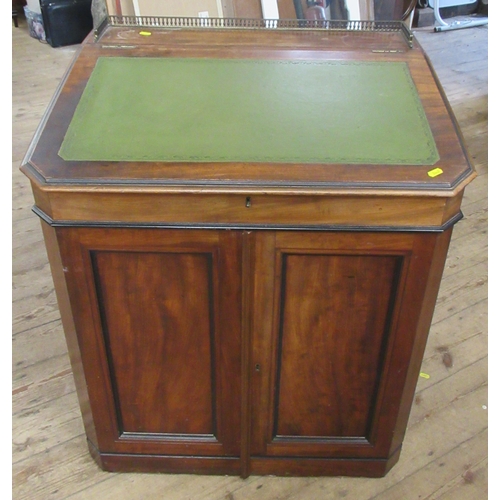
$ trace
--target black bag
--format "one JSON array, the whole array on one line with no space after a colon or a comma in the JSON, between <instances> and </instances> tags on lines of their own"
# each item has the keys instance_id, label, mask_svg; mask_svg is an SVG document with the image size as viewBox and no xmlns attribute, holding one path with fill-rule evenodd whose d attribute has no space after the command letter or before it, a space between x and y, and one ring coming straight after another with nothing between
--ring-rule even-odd
<instances>
[{"instance_id":1,"label":"black bag","mask_svg":"<svg viewBox=\"0 0 500 500\"><path fill-rule=\"evenodd\" d=\"M83 41L93 28L93 20L91 10L91 6L92 0L40 0L40 4L46 40L52 47L56 47L70 45L78 44Z\"/></svg>"}]
</instances>

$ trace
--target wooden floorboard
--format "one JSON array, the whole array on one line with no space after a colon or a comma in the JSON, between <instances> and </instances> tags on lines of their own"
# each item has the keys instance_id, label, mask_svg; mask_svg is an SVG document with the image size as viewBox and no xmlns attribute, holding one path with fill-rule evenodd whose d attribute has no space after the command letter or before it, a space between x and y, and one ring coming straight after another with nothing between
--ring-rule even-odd
<instances>
[{"instance_id":1,"label":"wooden floorboard","mask_svg":"<svg viewBox=\"0 0 500 500\"><path fill-rule=\"evenodd\" d=\"M426 28L416 30L416 36L429 55L461 127L467 147L478 173L477 179L467 188L463 205L464 218L455 228L422 369L430 378L420 378L400 461L384 479L254 477L244 480L237 477L154 474L114 474L101 471L89 456L39 221L31 212L32 198L29 183L19 171L19 166L42 116L77 49L73 46L55 49L30 37L25 22L21 18L19 28L12 28L12 69L13 75L12 114L13 303L12 410L12 493L16 500L78 499L155 500L346 499L357 500L480 500L487 498L488 471L487 392L488 355L487 332L488 298L488 168L488 27L482 27L439 33Z\"/></svg>"}]
</instances>

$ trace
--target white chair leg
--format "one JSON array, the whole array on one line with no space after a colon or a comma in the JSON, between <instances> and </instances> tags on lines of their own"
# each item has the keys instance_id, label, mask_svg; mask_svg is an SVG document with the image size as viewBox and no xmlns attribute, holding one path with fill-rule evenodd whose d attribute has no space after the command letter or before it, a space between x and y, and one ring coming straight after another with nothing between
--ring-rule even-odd
<instances>
[{"instance_id":1,"label":"white chair leg","mask_svg":"<svg viewBox=\"0 0 500 500\"><path fill-rule=\"evenodd\" d=\"M438 32L461 29L478 26L484 25L488 24L488 18L484 18L478 19L469 18L457 21L452 22L448 24L442 18L439 11L439 0L434 0L434 10L435 24L434 31Z\"/></svg>"}]
</instances>

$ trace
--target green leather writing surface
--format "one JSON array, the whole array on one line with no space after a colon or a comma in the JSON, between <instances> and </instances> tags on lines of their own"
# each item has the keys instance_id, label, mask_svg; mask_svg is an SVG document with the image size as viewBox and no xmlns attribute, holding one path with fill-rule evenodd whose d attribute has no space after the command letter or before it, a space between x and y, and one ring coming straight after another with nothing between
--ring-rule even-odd
<instances>
[{"instance_id":1,"label":"green leather writing surface","mask_svg":"<svg viewBox=\"0 0 500 500\"><path fill-rule=\"evenodd\" d=\"M310 61L101 57L94 68L63 141L59 154L64 160L119 161L344 163L431 165L440 159L426 117L406 63Z\"/></svg>"}]
</instances>

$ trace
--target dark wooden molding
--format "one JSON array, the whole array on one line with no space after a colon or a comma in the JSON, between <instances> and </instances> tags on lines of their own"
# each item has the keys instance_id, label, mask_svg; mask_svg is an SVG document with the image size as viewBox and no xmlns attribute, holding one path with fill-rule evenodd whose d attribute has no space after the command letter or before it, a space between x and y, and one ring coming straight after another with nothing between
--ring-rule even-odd
<instances>
[{"instance_id":1,"label":"dark wooden molding","mask_svg":"<svg viewBox=\"0 0 500 500\"><path fill-rule=\"evenodd\" d=\"M389 226L319 225L293 225L255 224L231 224L223 223L217 224L209 223L205 224L199 223L193 223L189 224L181 223L133 223L109 221L102 222L88 221L54 220L39 208L33 205L32 211L46 223L52 227L126 228L161 229L226 229L246 231L257 230L274 231L274 230L297 231L332 231L355 232L441 232L445 231L457 223L464 217L461 211L455 215L444 224L440 226L403 226L399 227Z\"/></svg>"}]
</instances>

